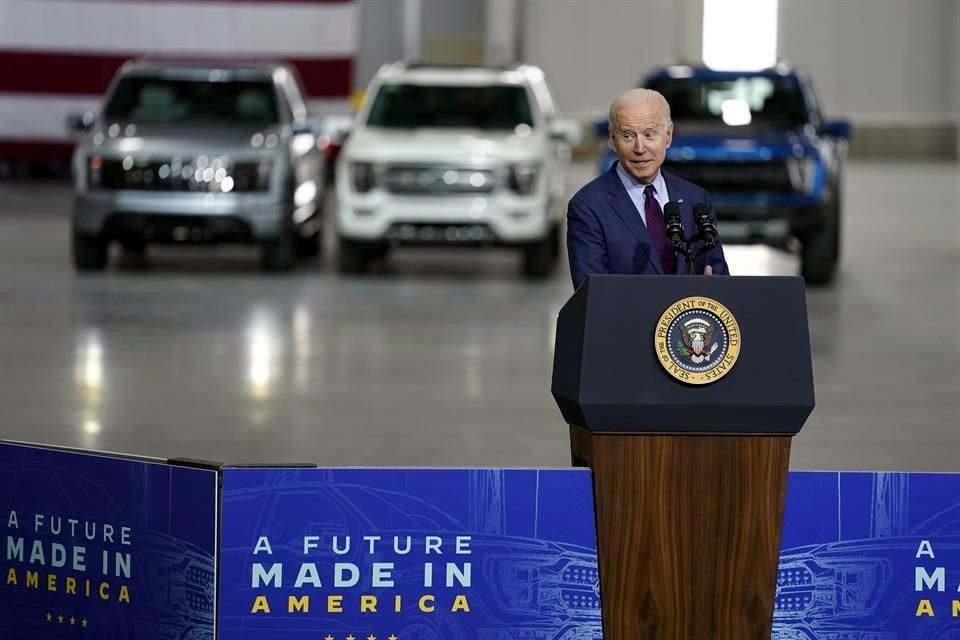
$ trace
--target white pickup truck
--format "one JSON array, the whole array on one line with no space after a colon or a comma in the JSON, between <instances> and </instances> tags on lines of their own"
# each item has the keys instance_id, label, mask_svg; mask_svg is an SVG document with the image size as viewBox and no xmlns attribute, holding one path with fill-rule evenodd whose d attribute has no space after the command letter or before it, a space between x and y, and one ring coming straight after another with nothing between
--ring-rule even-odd
<instances>
[{"instance_id":1,"label":"white pickup truck","mask_svg":"<svg viewBox=\"0 0 960 640\"><path fill-rule=\"evenodd\" d=\"M559 120L541 69L527 64L505 68L423 66L399 63L383 66L372 81L339 159L336 174L339 269L344 272L362 272L375 260L383 258L392 247L408 245L435 246L511 246L521 250L523 270L528 277L543 277L551 272L560 253L565 192L565 176L571 148L579 139L579 123Z\"/></svg>"}]
</instances>

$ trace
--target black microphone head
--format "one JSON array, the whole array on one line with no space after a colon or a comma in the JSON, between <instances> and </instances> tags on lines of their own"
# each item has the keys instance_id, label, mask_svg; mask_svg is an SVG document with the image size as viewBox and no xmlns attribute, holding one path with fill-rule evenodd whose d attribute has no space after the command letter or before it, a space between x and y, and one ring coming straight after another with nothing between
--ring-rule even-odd
<instances>
[{"instance_id":1,"label":"black microphone head","mask_svg":"<svg viewBox=\"0 0 960 640\"><path fill-rule=\"evenodd\" d=\"M709 210L705 204L701 202L694 205L693 209L693 213L694 217L698 222L705 217L709 221Z\"/></svg>"},{"instance_id":2,"label":"black microphone head","mask_svg":"<svg viewBox=\"0 0 960 640\"><path fill-rule=\"evenodd\" d=\"M669 201L665 206L663 210L665 220L668 221L672 218L680 218L681 215L679 203L673 201Z\"/></svg>"},{"instance_id":3,"label":"black microphone head","mask_svg":"<svg viewBox=\"0 0 960 640\"><path fill-rule=\"evenodd\" d=\"M699 234L708 248L713 248L716 244L716 240L717 230L711 219L708 207L703 203L696 203L693 208L694 219L700 232Z\"/></svg>"},{"instance_id":4,"label":"black microphone head","mask_svg":"<svg viewBox=\"0 0 960 640\"><path fill-rule=\"evenodd\" d=\"M663 210L664 216L665 232L667 236L676 243L681 242L683 238L683 229L679 203L671 201L666 204Z\"/></svg>"}]
</instances>

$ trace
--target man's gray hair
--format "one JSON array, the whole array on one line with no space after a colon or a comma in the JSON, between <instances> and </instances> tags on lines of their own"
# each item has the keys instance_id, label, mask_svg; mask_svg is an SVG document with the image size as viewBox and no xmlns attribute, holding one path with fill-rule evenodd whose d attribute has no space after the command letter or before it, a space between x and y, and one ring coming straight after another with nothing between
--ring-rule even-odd
<instances>
[{"instance_id":1,"label":"man's gray hair","mask_svg":"<svg viewBox=\"0 0 960 640\"><path fill-rule=\"evenodd\" d=\"M624 108L639 106L651 103L655 103L659 105L664 118L662 124L665 128L671 124L671 118L670 107L667 101L662 94L655 90L643 88L637 88L626 91L616 98L610 106L608 118L609 129L612 134L616 126L616 117L618 112Z\"/></svg>"}]
</instances>

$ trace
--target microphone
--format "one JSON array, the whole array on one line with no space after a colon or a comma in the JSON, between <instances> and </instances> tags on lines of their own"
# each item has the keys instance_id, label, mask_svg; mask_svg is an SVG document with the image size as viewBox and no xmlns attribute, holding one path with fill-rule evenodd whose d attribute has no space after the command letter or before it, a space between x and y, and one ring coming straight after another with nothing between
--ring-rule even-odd
<instances>
[{"instance_id":1,"label":"microphone","mask_svg":"<svg viewBox=\"0 0 960 640\"><path fill-rule=\"evenodd\" d=\"M663 211L664 215L665 232L675 248L680 248L685 239L684 235L679 204L671 201L666 204Z\"/></svg>"},{"instance_id":2,"label":"microphone","mask_svg":"<svg viewBox=\"0 0 960 640\"><path fill-rule=\"evenodd\" d=\"M687 273L692 275L693 271L693 258L689 246L689 239L685 236L682 221L680 207L679 203L671 201L666 204L663 211L664 215L665 233L672 243L674 251L686 257Z\"/></svg>"},{"instance_id":3,"label":"microphone","mask_svg":"<svg viewBox=\"0 0 960 640\"><path fill-rule=\"evenodd\" d=\"M711 220L708 208L704 203L697 203L693 208L693 215L699 231L699 237L704 241L705 249L711 249L715 247L718 233L716 227Z\"/></svg>"}]
</instances>

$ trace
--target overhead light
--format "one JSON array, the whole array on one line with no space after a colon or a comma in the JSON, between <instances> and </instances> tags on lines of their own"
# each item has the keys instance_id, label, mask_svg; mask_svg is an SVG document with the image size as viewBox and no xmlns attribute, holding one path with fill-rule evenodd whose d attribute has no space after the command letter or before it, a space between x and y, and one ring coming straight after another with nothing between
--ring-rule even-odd
<instances>
[{"instance_id":1,"label":"overhead light","mask_svg":"<svg viewBox=\"0 0 960 640\"><path fill-rule=\"evenodd\" d=\"M731 99L722 101L721 108L721 114L723 122L729 126L745 126L750 124L752 120L751 111L749 105L745 100L739 99Z\"/></svg>"},{"instance_id":2,"label":"overhead light","mask_svg":"<svg viewBox=\"0 0 960 640\"><path fill-rule=\"evenodd\" d=\"M744 71L765 69L774 66L777 56L778 0L704 0L703 35L703 61L711 69Z\"/></svg>"}]
</instances>

